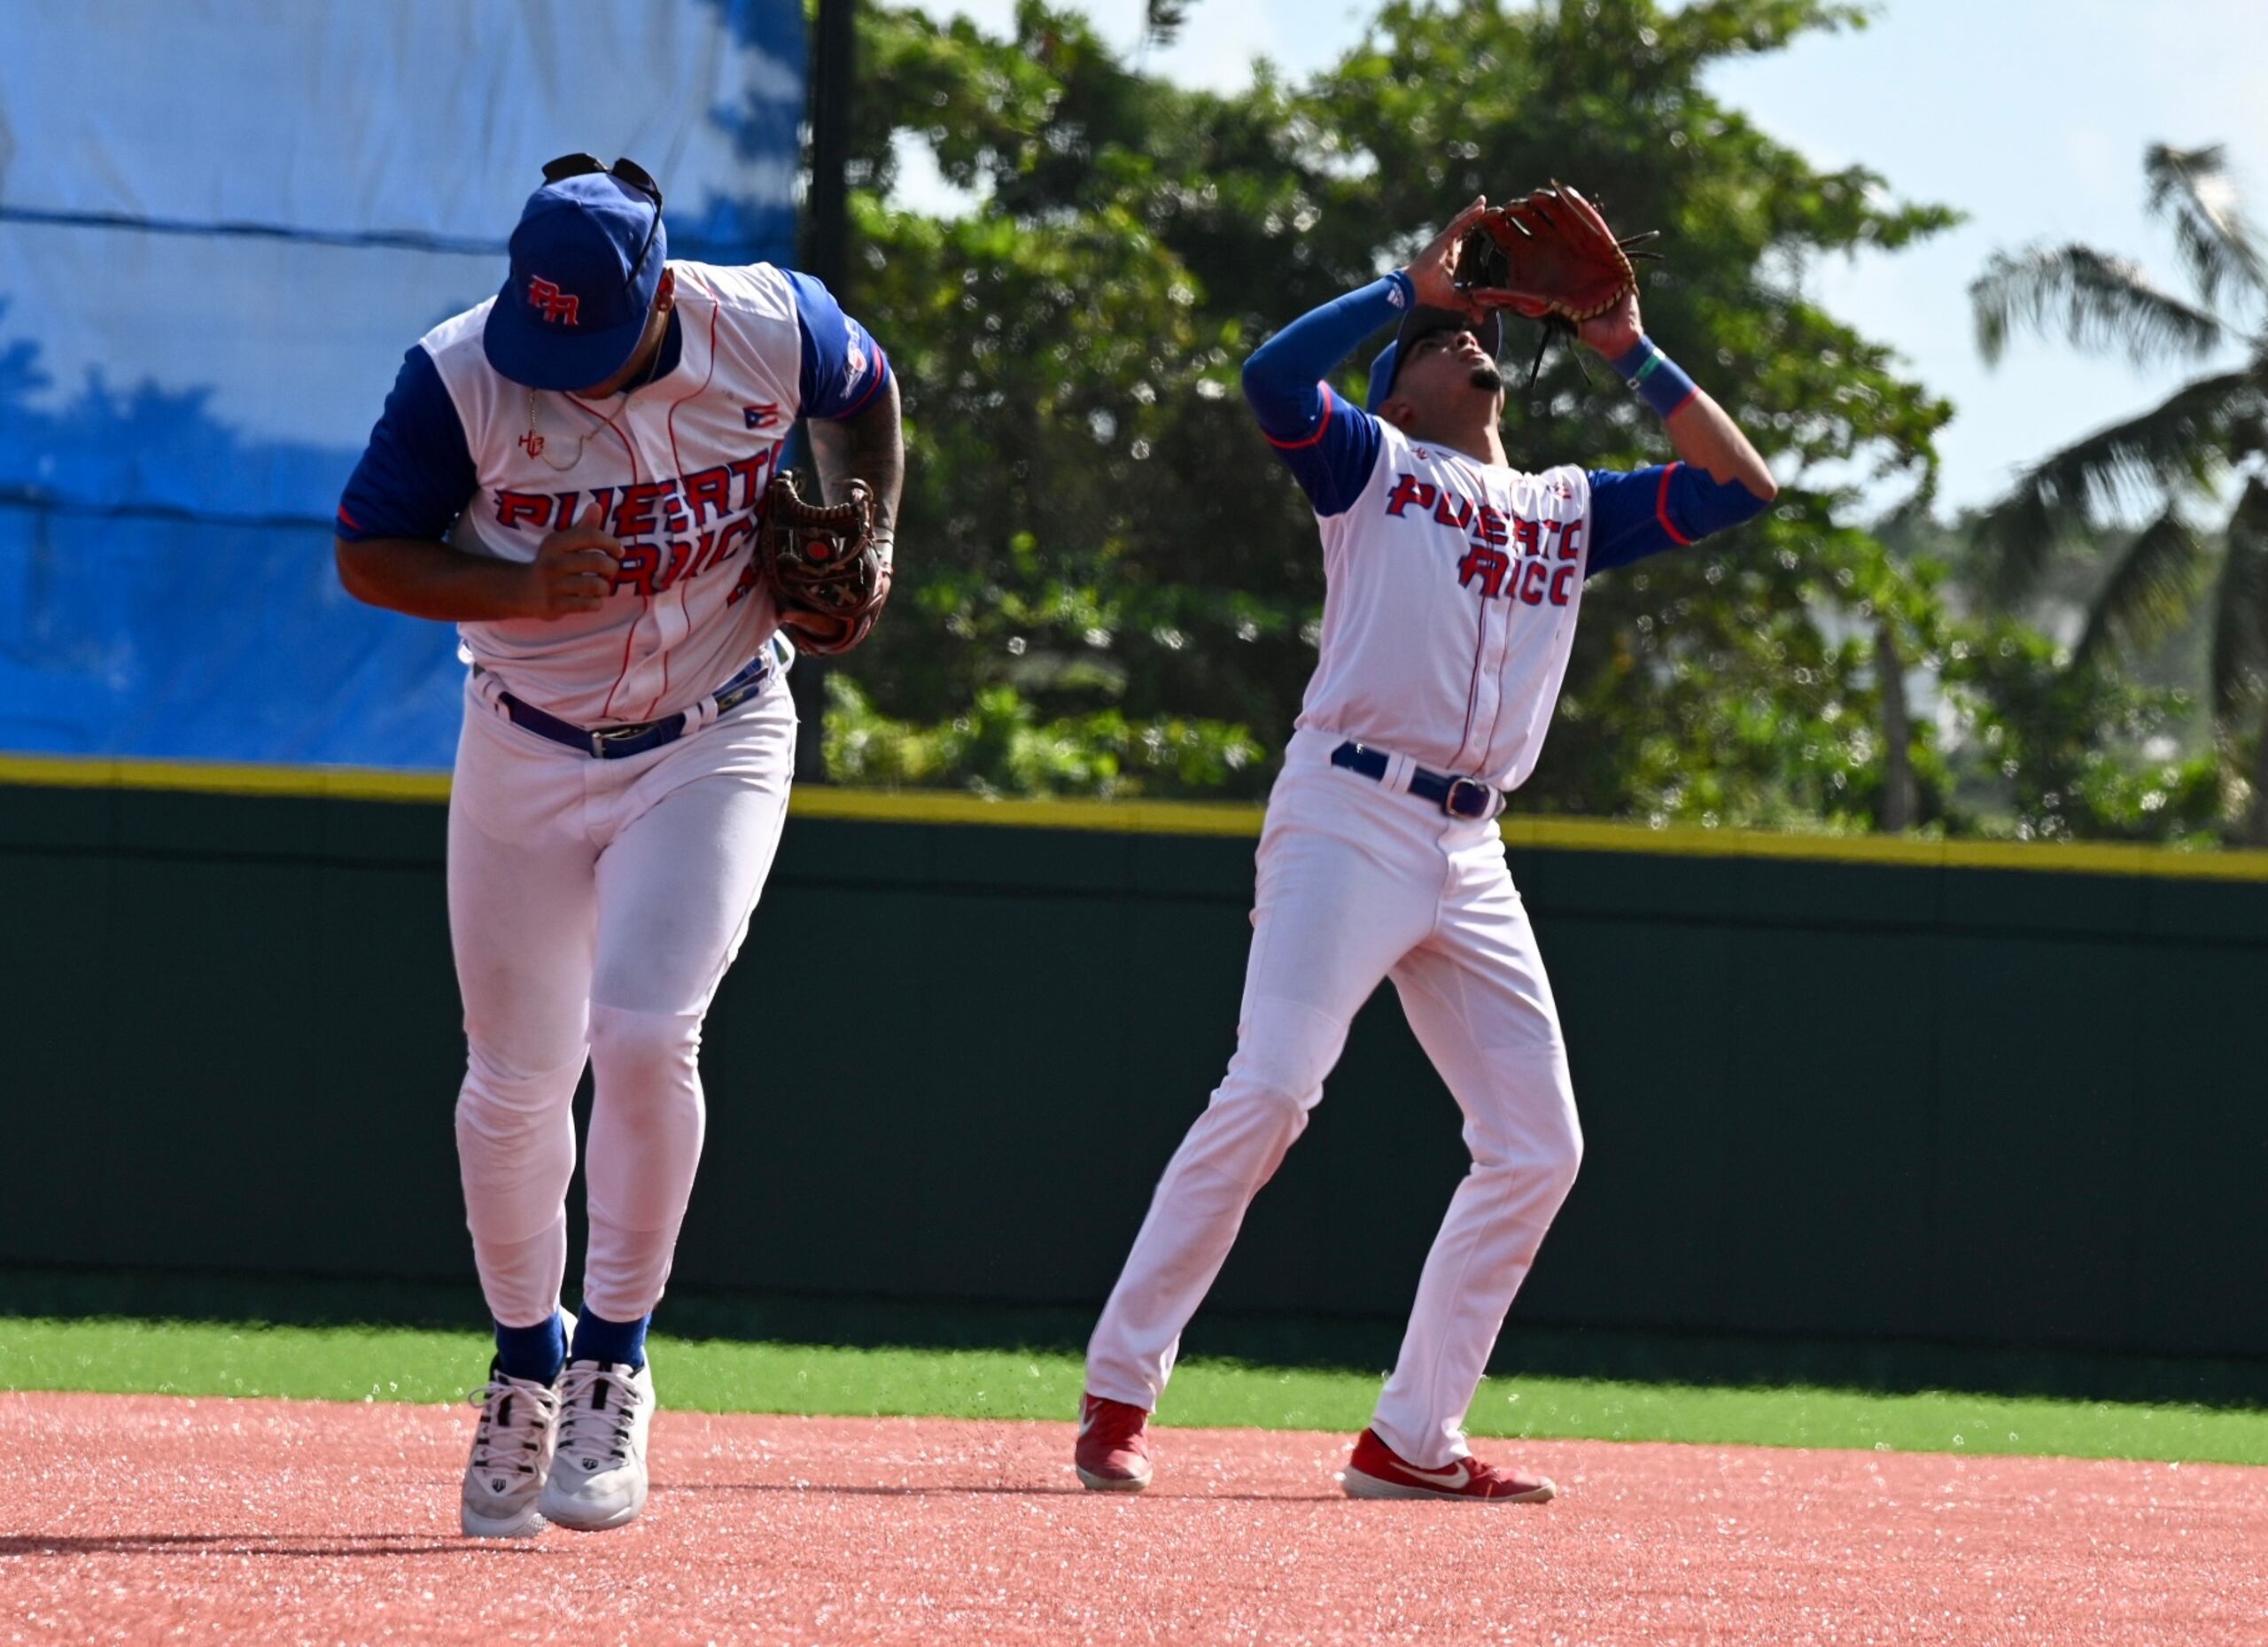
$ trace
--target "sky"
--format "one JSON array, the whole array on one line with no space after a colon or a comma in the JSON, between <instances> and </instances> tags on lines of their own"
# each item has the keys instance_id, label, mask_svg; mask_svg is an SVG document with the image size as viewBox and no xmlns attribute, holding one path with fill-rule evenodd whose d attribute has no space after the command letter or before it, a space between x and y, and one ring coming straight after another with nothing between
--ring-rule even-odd
<instances>
[{"instance_id":1,"label":"sky","mask_svg":"<svg viewBox=\"0 0 2268 1647\"><path fill-rule=\"evenodd\" d=\"M1995 249L2078 240L2136 258L2168 284L2179 284L2171 237L2144 210L2141 156L2155 140L2187 147L2223 142L2256 222L2268 218L2268 54L2257 49L2263 0L1883 0L1867 29L1808 37L1784 53L1724 64L1709 82L1718 96L1822 167L1861 163L1885 178L1895 198L1950 206L1968 214L1965 224L1907 252L1831 260L1813 272L1817 295L1834 314L1900 352L1910 373L1956 408L1939 439L1942 505L1988 503L2024 463L2080 435L2143 409L2181 381L2184 370L2140 371L2121 360L2083 360L2059 342L2019 340L1992 369L1977 355L1967 288ZM1147 66L1185 83L1223 89L1250 84L1252 58L1263 55L1293 80L1325 66L1358 40L1371 7L1334 0L1194 0L1182 37L1143 58ZM1080 6L1116 45L1140 51L1142 0L1095 0ZM933 14L965 13L990 30L1006 31L1014 0L930 0ZM1505 193L1531 180L1505 179Z\"/></svg>"}]
</instances>

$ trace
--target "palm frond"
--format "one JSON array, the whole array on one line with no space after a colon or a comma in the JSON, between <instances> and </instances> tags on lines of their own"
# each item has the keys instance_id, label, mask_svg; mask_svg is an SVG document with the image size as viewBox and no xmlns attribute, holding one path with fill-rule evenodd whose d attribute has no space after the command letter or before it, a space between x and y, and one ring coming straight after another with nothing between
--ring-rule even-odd
<instances>
[{"instance_id":1,"label":"palm frond","mask_svg":"<svg viewBox=\"0 0 2268 1647\"><path fill-rule=\"evenodd\" d=\"M2241 416L2233 421L2227 440L2227 456L2232 464L2239 464L2252 457L2268 457L2268 397L2264 397L2263 411Z\"/></svg>"},{"instance_id":2,"label":"palm frond","mask_svg":"<svg viewBox=\"0 0 2268 1647\"><path fill-rule=\"evenodd\" d=\"M2226 732L2241 712L2247 701L2268 687L2268 483L2256 476L2250 478L2226 526L2226 551L2216 593L2210 680L2214 714Z\"/></svg>"},{"instance_id":3,"label":"palm frond","mask_svg":"<svg viewBox=\"0 0 2268 1647\"><path fill-rule=\"evenodd\" d=\"M2067 536L2098 526L2140 503L2157 503L2170 493L2210 484L2219 470L2231 417L2256 404L2260 393L2249 369L2195 378L2150 411L2085 437L2023 470L2005 499L1981 513L1972 528L1978 543L1990 551L1993 592L2005 600L2029 587L2055 545Z\"/></svg>"},{"instance_id":4,"label":"palm frond","mask_svg":"<svg viewBox=\"0 0 2268 1647\"><path fill-rule=\"evenodd\" d=\"M2247 287L2255 297L2268 296L2268 260L2256 231L2242 213L2237 190L2225 168L2222 145L2185 150L2159 143L2147 150L2145 166L2150 210L2171 223L2179 252L2205 304L2216 304L2224 287L2233 282Z\"/></svg>"},{"instance_id":5,"label":"palm frond","mask_svg":"<svg viewBox=\"0 0 2268 1647\"><path fill-rule=\"evenodd\" d=\"M2090 602L2075 656L2084 659L2111 641L2144 648L2171 632L2185 618L2200 590L2210 553L2205 541L2175 506L2171 505L2130 541Z\"/></svg>"},{"instance_id":6,"label":"palm frond","mask_svg":"<svg viewBox=\"0 0 2268 1647\"><path fill-rule=\"evenodd\" d=\"M1984 585L1988 594L2003 607L2010 605L2036 582L2057 547L2081 530L2084 524L2070 510L2058 508L2056 489L2020 483L2002 501L1977 515L1969 523L1968 532L1984 562Z\"/></svg>"},{"instance_id":7,"label":"palm frond","mask_svg":"<svg viewBox=\"0 0 2268 1647\"><path fill-rule=\"evenodd\" d=\"M1998 363L2015 329L2061 333L2083 352L2119 348L2138 364L2152 364L2167 355L2196 360L2216 350L2227 330L2219 318L2155 284L2137 263L2075 244L1993 253L1982 275L1969 286L1980 352L1988 362Z\"/></svg>"},{"instance_id":8,"label":"palm frond","mask_svg":"<svg viewBox=\"0 0 2268 1647\"><path fill-rule=\"evenodd\" d=\"M1146 0L1144 43L1162 47L1175 43L1186 22L1191 0Z\"/></svg>"}]
</instances>

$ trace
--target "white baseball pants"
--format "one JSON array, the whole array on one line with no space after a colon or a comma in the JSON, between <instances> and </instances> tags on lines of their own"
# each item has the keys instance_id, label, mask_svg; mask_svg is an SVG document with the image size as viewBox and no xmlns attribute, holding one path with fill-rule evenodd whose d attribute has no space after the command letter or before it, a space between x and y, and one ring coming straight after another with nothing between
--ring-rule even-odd
<instances>
[{"instance_id":1,"label":"white baseball pants","mask_svg":"<svg viewBox=\"0 0 2268 1647\"><path fill-rule=\"evenodd\" d=\"M469 1065L455 1111L461 1173L478 1270L491 1312L506 1327L540 1325L558 1307L566 1260L565 1199L577 1154L571 1100L587 1058L594 1073L586 1170L589 1234L582 1305L608 1321L635 1321L661 1298L703 1142L705 1103L696 1065L703 1017L738 950L776 851L790 787L797 723L782 672L762 690L727 714L658 750L623 759L598 760L540 738L503 719L485 677L470 683L450 807L447 874L453 945L464 1010Z\"/></svg>"},{"instance_id":2,"label":"white baseball pants","mask_svg":"<svg viewBox=\"0 0 2268 1647\"><path fill-rule=\"evenodd\" d=\"M1472 1166L1456 1191L1425 1263L1400 1355L1377 1408L1372 1427L1394 1451L1421 1468L1441 1468L1468 1451L1462 1426L1506 1313L1576 1175L1582 1148L1565 1052L1549 983L1495 823L1456 820L1405 791L1410 763L1396 757L1383 783L1328 765L1337 734L1296 733L1270 803L1258 856L1257 899L1237 1048L1224 1079L1171 1160L1088 1348L1087 1390L1153 1410L1173 1368L1182 1332L1214 1281L1254 1197L1301 1133L1342 1049L1351 1019L1384 977L1394 981L1414 1032L1461 1108Z\"/></svg>"}]
</instances>

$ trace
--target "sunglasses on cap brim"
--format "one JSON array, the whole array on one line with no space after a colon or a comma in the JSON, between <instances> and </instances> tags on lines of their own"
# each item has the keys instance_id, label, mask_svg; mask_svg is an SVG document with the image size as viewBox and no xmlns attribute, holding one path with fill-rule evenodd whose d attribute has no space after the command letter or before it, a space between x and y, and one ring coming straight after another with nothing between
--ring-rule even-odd
<instances>
[{"instance_id":1,"label":"sunglasses on cap brim","mask_svg":"<svg viewBox=\"0 0 2268 1647\"><path fill-rule=\"evenodd\" d=\"M655 217L623 288L625 293L633 287L647 256L650 253L664 203L659 184L641 165L619 156L610 167L594 155L581 151L556 158L544 165L541 172L546 183L555 183L571 177L592 175L609 175L647 195L654 203Z\"/></svg>"}]
</instances>

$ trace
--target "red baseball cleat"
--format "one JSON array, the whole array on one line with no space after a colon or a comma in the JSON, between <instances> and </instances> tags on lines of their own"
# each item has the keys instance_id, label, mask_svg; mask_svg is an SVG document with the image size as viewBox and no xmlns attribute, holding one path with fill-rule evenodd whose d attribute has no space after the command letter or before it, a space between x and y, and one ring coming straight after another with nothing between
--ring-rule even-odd
<instances>
[{"instance_id":1,"label":"red baseball cleat","mask_svg":"<svg viewBox=\"0 0 2268 1647\"><path fill-rule=\"evenodd\" d=\"M1358 1439L1341 1483L1350 1497L1371 1499L1441 1499L1488 1503L1542 1503L1556 1496L1556 1486L1545 1477L1527 1478L1468 1457L1457 1458L1439 1470L1418 1468L1394 1453L1371 1430L1366 1429Z\"/></svg>"},{"instance_id":2,"label":"red baseball cleat","mask_svg":"<svg viewBox=\"0 0 2268 1647\"><path fill-rule=\"evenodd\" d=\"M1075 1452L1075 1468L1081 1481L1090 1490L1126 1493L1140 1492L1149 1484L1152 1473L1146 1437L1147 1410L1128 1403L1087 1395L1083 1396L1081 1426Z\"/></svg>"}]
</instances>

